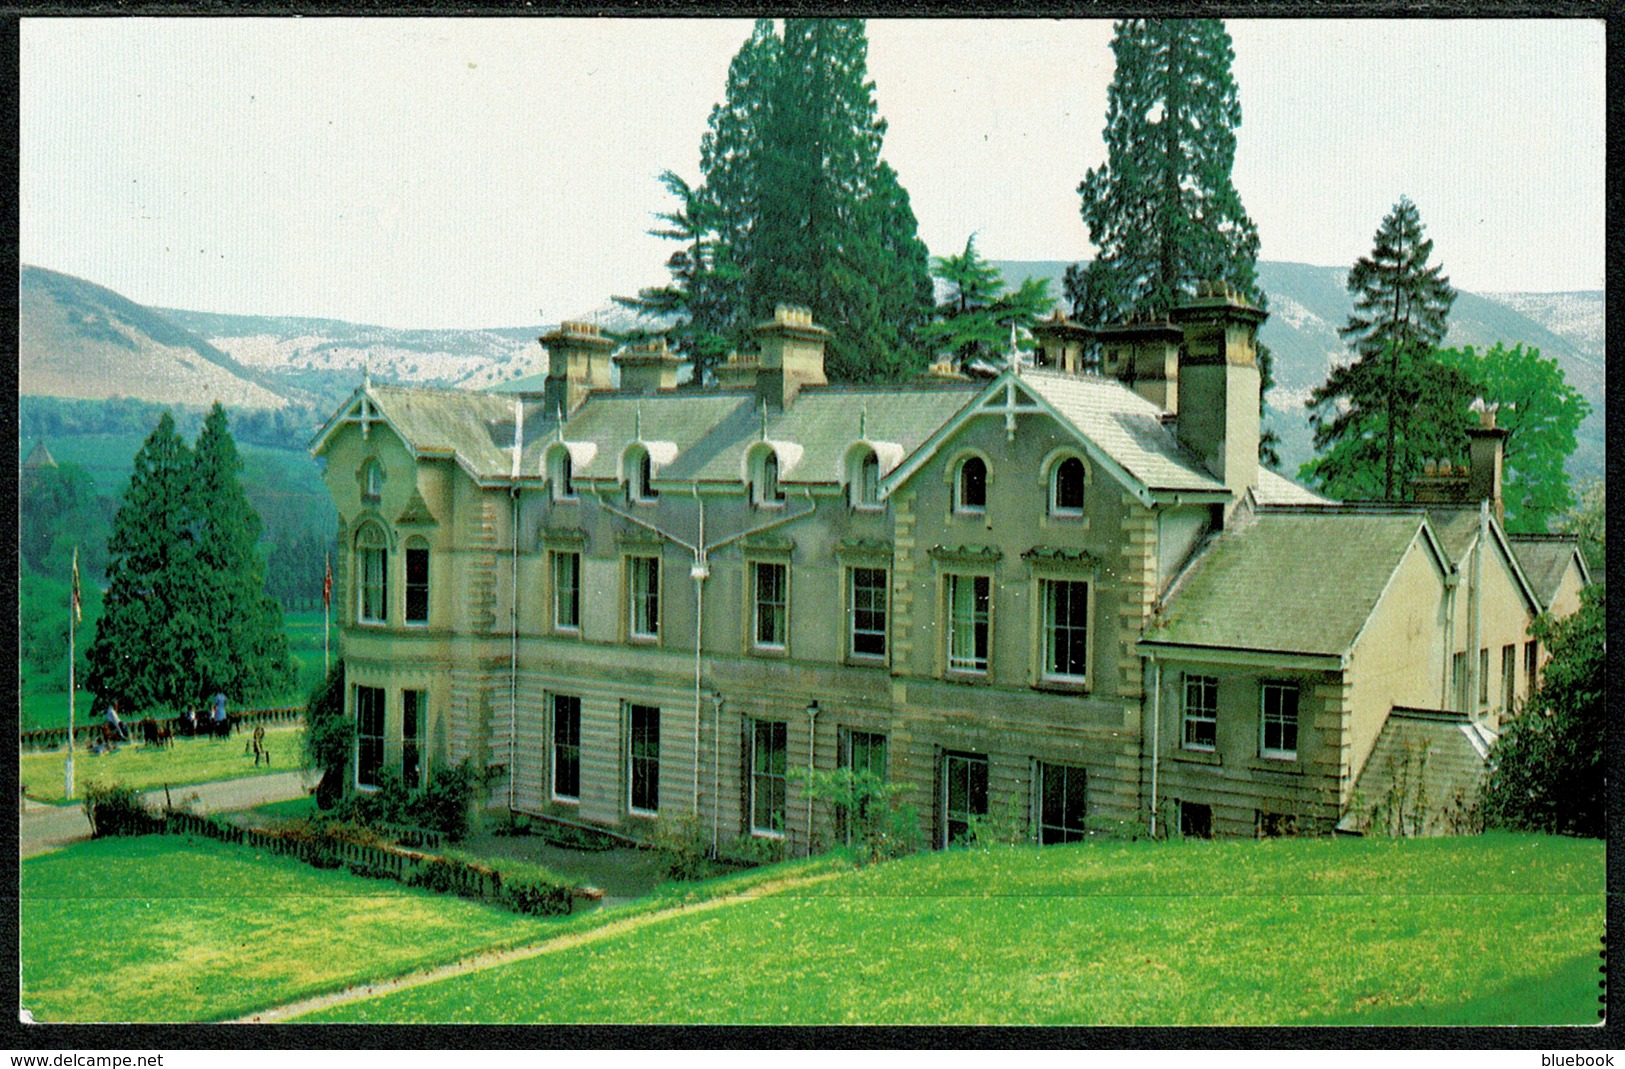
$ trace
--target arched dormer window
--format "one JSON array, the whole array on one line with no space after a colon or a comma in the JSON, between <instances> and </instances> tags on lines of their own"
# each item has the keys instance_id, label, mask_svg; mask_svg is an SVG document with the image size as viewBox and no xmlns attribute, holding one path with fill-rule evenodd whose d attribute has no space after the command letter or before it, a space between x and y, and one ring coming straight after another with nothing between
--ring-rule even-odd
<instances>
[{"instance_id":1,"label":"arched dormer window","mask_svg":"<svg viewBox=\"0 0 1625 1069\"><path fill-rule=\"evenodd\" d=\"M780 481L780 467L777 453L770 448L764 448L759 452L756 470L753 477L754 504L764 507L776 507L784 503L785 497Z\"/></svg>"},{"instance_id":2,"label":"arched dormer window","mask_svg":"<svg viewBox=\"0 0 1625 1069\"><path fill-rule=\"evenodd\" d=\"M549 453L547 459L547 472L553 500L573 500L577 497L573 481L573 463L569 450L561 445L556 445Z\"/></svg>"},{"instance_id":3,"label":"arched dormer window","mask_svg":"<svg viewBox=\"0 0 1625 1069\"><path fill-rule=\"evenodd\" d=\"M965 513L985 513L988 473L985 461L978 456L971 456L961 461L955 480L954 511Z\"/></svg>"},{"instance_id":4,"label":"arched dormer window","mask_svg":"<svg viewBox=\"0 0 1625 1069\"><path fill-rule=\"evenodd\" d=\"M880 462L877 453L870 449L863 452L858 459L851 479L852 497L852 507L863 509L872 509L880 507L878 492L878 486L880 475Z\"/></svg>"},{"instance_id":5,"label":"arched dormer window","mask_svg":"<svg viewBox=\"0 0 1625 1069\"><path fill-rule=\"evenodd\" d=\"M377 523L367 523L358 530L355 539L357 610L357 621L364 624L383 624L387 622L388 541L384 530Z\"/></svg>"},{"instance_id":6,"label":"arched dormer window","mask_svg":"<svg viewBox=\"0 0 1625 1069\"><path fill-rule=\"evenodd\" d=\"M1050 478L1050 514L1057 516L1082 516L1084 509L1087 471L1082 460L1074 456L1066 456L1052 467Z\"/></svg>"},{"instance_id":7,"label":"arched dormer window","mask_svg":"<svg viewBox=\"0 0 1625 1069\"><path fill-rule=\"evenodd\" d=\"M381 500L384 477L382 466L376 459L369 458L363 464L361 472L362 497L365 502L376 504Z\"/></svg>"},{"instance_id":8,"label":"arched dormer window","mask_svg":"<svg viewBox=\"0 0 1625 1069\"><path fill-rule=\"evenodd\" d=\"M656 499L658 495L652 486L652 459L649 450L641 446L634 446L628 452L625 462L627 500L631 503L646 502Z\"/></svg>"}]
</instances>

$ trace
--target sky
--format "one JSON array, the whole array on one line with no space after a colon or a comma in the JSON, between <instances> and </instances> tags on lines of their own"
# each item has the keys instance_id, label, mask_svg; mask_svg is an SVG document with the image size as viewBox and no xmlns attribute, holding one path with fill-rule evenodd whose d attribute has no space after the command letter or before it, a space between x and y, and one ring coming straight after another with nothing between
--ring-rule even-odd
<instances>
[{"instance_id":1,"label":"sky","mask_svg":"<svg viewBox=\"0 0 1625 1069\"><path fill-rule=\"evenodd\" d=\"M589 313L616 295L664 282L671 245L646 233L670 202L658 179L666 168L698 181L700 140L750 22L733 19L23 19L20 44L20 250L22 262L76 275L149 305L238 314L315 316L403 328L528 326ZM1261 259L1344 267L1369 251L1380 220L1403 195L1413 199L1452 284L1473 292L1603 289L1605 50L1600 20L1229 20L1242 113L1233 180L1261 236ZM1112 66L1110 22L1034 20L870 20L868 61L880 114L890 123L883 151L909 192L922 237L934 255L957 253L971 234L989 259L1071 261L1093 256L1075 187L1105 156L1102 132Z\"/></svg>"}]
</instances>

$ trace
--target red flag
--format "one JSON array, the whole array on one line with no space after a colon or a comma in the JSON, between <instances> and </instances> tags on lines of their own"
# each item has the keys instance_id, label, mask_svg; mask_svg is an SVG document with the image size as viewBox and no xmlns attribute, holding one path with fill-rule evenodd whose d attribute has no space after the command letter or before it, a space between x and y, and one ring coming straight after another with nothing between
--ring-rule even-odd
<instances>
[{"instance_id":1,"label":"red flag","mask_svg":"<svg viewBox=\"0 0 1625 1069\"><path fill-rule=\"evenodd\" d=\"M74 548L72 562L72 584L71 605L75 620L82 622L82 613L81 592L79 570L77 564L77 547Z\"/></svg>"},{"instance_id":2,"label":"red flag","mask_svg":"<svg viewBox=\"0 0 1625 1069\"><path fill-rule=\"evenodd\" d=\"M326 571L323 584L323 597L324 609L329 609L331 602L333 579L330 558L324 555L324 560L326 564Z\"/></svg>"}]
</instances>

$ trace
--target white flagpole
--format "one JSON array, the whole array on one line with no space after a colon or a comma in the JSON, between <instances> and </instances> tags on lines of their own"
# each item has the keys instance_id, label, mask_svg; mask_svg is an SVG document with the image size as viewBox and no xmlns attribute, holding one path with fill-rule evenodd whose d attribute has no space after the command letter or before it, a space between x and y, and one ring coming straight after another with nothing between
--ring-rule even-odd
<instances>
[{"instance_id":1,"label":"white flagpole","mask_svg":"<svg viewBox=\"0 0 1625 1069\"><path fill-rule=\"evenodd\" d=\"M324 607L324 681L330 669L329 642L330 607L330 592L331 568L330 557L324 553L324 566L325 564L323 597Z\"/></svg>"},{"instance_id":2,"label":"white flagpole","mask_svg":"<svg viewBox=\"0 0 1625 1069\"><path fill-rule=\"evenodd\" d=\"M73 558L73 573L70 594L70 611L69 615L70 637L69 708L67 746L64 774L64 798L70 801L74 798L75 790L74 767L74 734L76 681L75 670L76 649L75 644L75 617L79 609L78 573L77 564L77 548L75 548Z\"/></svg>"}]
</instances>

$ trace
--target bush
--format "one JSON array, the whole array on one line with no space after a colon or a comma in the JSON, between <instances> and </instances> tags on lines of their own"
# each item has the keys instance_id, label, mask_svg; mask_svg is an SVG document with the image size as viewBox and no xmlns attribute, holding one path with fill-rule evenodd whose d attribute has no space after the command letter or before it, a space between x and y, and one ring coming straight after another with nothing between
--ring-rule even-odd
<instances>
[{"instance_id":1,"label":"bush","mask_svg":"<svg viewBox=\"0 0 1625 1069\"><path fill-rule=\"evenodd\" d=\"M861 861L873 862L895 858L918 851L922 846L917 810L912 806L898 804L897 799L904 789L900 784L889 783L870 771L844 767L828 770L797 768L790 772L809 798L833 806L840 836L855 848Z\"/></svg>"},{"instance_id":2,"label":"bush","mask_svg":"<svg viewBox=\"0 0 1625 1069\"><path fill-rule=\"evenodd\" d=\"M598 852L615 848L619 844L615 837L595 830L549 821L544 821L534 826L534 832L549 844L568 849Z\"/></svg>"},{"instance_id":3,"label":"bush","mask_svg":"<svg viewBox=\"0 0 1625 1069\"><path fill-rule=\"evenodd\" d=\"M707 861L709 843L697 817L690 814L661 820L657 826L653 838L653 846L661 858L663 870L668 878L676 880L695 880L709 875L711 868Z\"/></svg>"},{"instance_id":4,"label":"bush","mask_svg":"<svg viewBox=\"0 0 1625 1069\"><path fill-rule=\"evenodd\" d=\"M568 914L572 909L572 896L569 888L560 884L544 880L517 877L512 879L505 879L502 885L502 905L511 910L524 915L546 916Z\"/></svg>"},{"instance_id":5,"label":"bush","mask_svg":"<svg viewBox=\"0 0 1625 1069\"><path fill-rule=\"evenodd\" d=\"M1604 789L1606 719L1606 619L1604 587L1592 586L1582 592L1582 607L1574 615L1556 622L1543 615L1531 630L1551 651L1551 659L1543 670L1539 687L1525 708L1503 724L1503 732L1490 751L1492 769L1480 801L1485 826L1602 838L1606 824Z\"/></svg>"},{"instance_id":6,"label":"bush","mask_svg":"<svg viewBox=\"0 0 1625 1069\"><path fill-rule=\"evenodd\" d=\"M785 842L783 838L742 835L718 847L718 860L730 864L744 866L755 866L778 863L785 858Z\"/></svg>"},{"instance_id":7,"label":"bush","mask_svg":"<svg viewBox=\"0 0 1625 1069\"><path fill-rule=\"evenodd\" d=\"M91 825L93 838L100 838L112 836L153 834L161 830L164 822L146 809L140 790L129 786L95 781L83 785L82 808Z\"/></svg>"},{"instance_id":8,"label":"bush","mask_svg":"<svg viewBox=\"0 0 1625 1069\"><path fill-rule=\"evenodd\" d=\"M474 777L467 763L463 762L454 766L434 768L427 786L411 798L406 805L404 822L442 832L454 841L459 840L466 834L469 822L469 807L473 797Z\"/></svg>"},{"instance_id":9,"label":"bush","mask_svg":"<svg viewBox=\"0 0 1625 1069\"><path fill-rule=\"evenodd\" d=\"M325 809L331 808L341 795L354 739L354 722L344 713L344 659L340 658L334 662L326 677L311 693L306 706L302 753L304 766L323 773L317 794L319 807Z\"/></svg>"}]
</instances>

